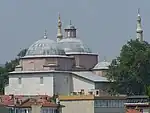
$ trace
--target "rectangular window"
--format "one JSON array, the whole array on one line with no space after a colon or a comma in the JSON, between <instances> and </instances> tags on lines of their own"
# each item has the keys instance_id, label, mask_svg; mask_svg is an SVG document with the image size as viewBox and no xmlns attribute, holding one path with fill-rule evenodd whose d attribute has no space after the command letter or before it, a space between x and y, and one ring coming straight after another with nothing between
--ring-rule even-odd
<instances>
[{"instance_id":1,"label":"rectangular window","mask_svg":"<svg viewBox=\"0 0 150 113\"><path fill-rule=\"evenodd\" d=\"M22 78L20 76L18 79L18 84L21 84L22 82Z\"/></svg>"},{"instance_id":2,"label":"rectangular window","mask_svg":"<svg viewBox=\"0 0 150 113\"><path fill-rule=\"evenodd\" d=\"M40 77L40 84L43 84L43 77Z\"/></svg>"}]
</instances>

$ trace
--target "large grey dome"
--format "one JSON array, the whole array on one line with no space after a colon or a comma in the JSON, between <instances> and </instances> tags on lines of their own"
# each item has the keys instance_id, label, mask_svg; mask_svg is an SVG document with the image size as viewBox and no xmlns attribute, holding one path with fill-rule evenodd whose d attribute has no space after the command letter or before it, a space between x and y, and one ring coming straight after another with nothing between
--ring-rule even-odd
<instances>
[{"instance_id":1,"label":"large grey dome","mask_svg":"<svg viewBox=\"0 0 150 113\"><path fill-rule=\"evenodd\" d=\"M63 49L59 48L58 44L54 41L46 38L42 38L44 39L41 39L32 44L29 48L26 54L26 56L43 55L65 55L65 53Z\"/></svg>"},{"instance_id":2,"label":"large grey dome","mask_svg":"<svg viewBox=\"0 0 150 113\"><path fill-rule=\"evenodd\" d=\"M91 53L91 50L85 45L83 43L80 39L74 38L65 38L63 39L58 42L60 47L63 48L66 53L66 54L72 52L70 53L75 52L90 53Z\"/></svg>"}]
</instances>

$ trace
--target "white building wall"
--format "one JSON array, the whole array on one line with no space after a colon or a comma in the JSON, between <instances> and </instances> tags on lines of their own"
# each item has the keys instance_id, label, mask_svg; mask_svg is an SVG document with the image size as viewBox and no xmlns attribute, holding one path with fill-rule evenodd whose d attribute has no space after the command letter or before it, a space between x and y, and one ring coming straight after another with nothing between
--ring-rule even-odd
<instances>
[{"instance_id":1,"label":"white building wall","mask_svg":"<svg viewBox=\"0 0 150 113\"><path fill-rule=\"evenodd\" d=\"M74 76L73 74L73 88L74 92L78 92L82 90L80 89L84 89L85 93L88 93L90 91L88 90L95 89L95 83L93 82L80 77Z\"/></svg>"},{"instance_id":2,"label":"white building wall","mask_svg":"<svg viewBox=\"0 0 150 113\"><path fill-rule=\"evenodd\" d=\"M44 74L40 73L42 74L23 74L25 75L21 74L20 76L18 75L10 76L9 80L9 84L10 85L6 86L5 91L5 95L11 94L20 95L38 95L36 94L43 95L53 95L53 75L51 74ZM43 84L40 84L40 77L43 77ZM21 77L21 84L19 84L19 82L18 78Z\"/></svg>"},{"instance_id":3,"label":"white building wall","mask_svg":"<svg viewBox=\"0 0 150 113\"><path fill-rule=\"evenodd\" d=\"M150 108L143 108L143 113L150 113Z\"/></svg>"},{"instance_id":4,"label":"white building wall","mask_svg":"<svg viewBox=\"0 0 150 113\"><path fill-rule=\"evenodd\" d=\"M80 89L84 89L85 93L88 93L90 89L95 89L95 83L86 79L76 76L78 75L74 75L67 73L33 73L31 74L16 74L9 76L9 85L5 87L5 93L6 95L10 94L21 95L38 95L36 94L43 95L48 95L52 96L55 92L56 93L63 95L68 95L72 92L78 92L82 90ZM43 84L40 83L40 77L43 77ZM19 84L19 76L21 79L21 84Z\"/></svg>"}]
</instances>

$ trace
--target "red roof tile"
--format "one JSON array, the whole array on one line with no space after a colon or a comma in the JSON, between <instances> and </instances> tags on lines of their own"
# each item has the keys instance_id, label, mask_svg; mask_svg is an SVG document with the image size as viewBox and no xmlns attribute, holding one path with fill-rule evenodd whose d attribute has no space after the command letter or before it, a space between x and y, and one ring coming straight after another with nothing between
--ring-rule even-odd
<instances>
[{"instance_id":1,"label":"red roof tile","mask_svg":"<svg viewBox=\"0 0 150 113\"><path fill-rule=\"evenodd\" d=\"M15 106L18 107L26 107L27 108L32 106L33 105L41 105L43 107L58 107L58 105L49 101L50 100L42 99L28 98L28 99L24 101L19 105ZM59 107L64 107L62 105Z\"/></svg>"},{"instance_id":2,"label":"red roof tile","mask_svg":"<svg viewBox=\"0 0 150 113\"><path fill-rule=\"evenodd\" d=\"M143 113L135 109L127 109L126 113Z\"/></svg>"},{"instance_id":3,"label":"red roof tile","mask_svg":"<svg viewBox=\"0 0 150 113\"><path fill-rule=\"evenodd\" d=\"M31 95L33 96L27 95L14 95L16 96L12 95L0 95L0 106L3 105L10 106L15 104L14 100L18 100L25 101L27 99L33 97L31 98L39 99L42 98L40 99L47 98L52 98L46 95Z\"/></svg>"}]
</instances>

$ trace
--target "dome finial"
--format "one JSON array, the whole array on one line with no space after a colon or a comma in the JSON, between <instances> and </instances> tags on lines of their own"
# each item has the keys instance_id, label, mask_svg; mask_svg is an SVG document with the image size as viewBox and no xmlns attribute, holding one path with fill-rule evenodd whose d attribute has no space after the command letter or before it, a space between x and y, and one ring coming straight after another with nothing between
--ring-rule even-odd
<instances>
[{"instance_id":1,"label":"dome finial","mask_svg":"<svg viewBox=\"0 0 150 113\"><path fill-rule=\"evenodd\" d=\"M138 8L138 13L137 22L136 33L137 37L136 38L140 41L142 42L143 40L143 31L141 23L141 19L140 12L140 8Z\"/></svg>"},{"instance_id":2,"label":"dome finial","mask_svg":"<svg viewBox=\"0 0 150 113\"><path fill-rule=\"evenodd\" d=\"M44 39L47 39L47 30L45 28L44 35Z\"/></svg>"},{"instance_id":3,"label":"dome finial","mask_svg":"<svg viewBox=\"0 0 150 113\"><path fill-rule=\"evenodd\" d=\"M72 25L71 19L70 21L70 25Z\"/></svg>"},{"instance_id":4,"label":"dome finial","mask_svg":"<svg viewBox=\"0 0 150 113\"><path fill-rule=\"evenodd\" d=\"M62 39L63 37L61 28L62 26L60 15L60 14L59 12L58 21L58 26L57 35L57 39L58 41Z\"/></svg>"},{"instance_id":5,"label":"dome finial","mask_svg":"<svg viewBox=\"0 0 150 113\"><path fill-rule=\"evenodd\" d=\"M107 60L105 55L104 58L104 62L108 61Z\"/></svg>"},{"instance_id":6,"label":"dome finial","mask_svg":"<svg viewBox=\"0 0 150 113\"><path fill-rule=\"evenodd\" d=\"M138 8L138 14L140 14L140 8Z\"/></svg>"},{"instance_id":7,"label":"dome finial","mask_svg":"<svg viewBox=\"0 0 150 113\"><path fill-rule=\"evenodd\" d=\"M61 17L59 12L58 15L58 26L61 26Z\"/></svg>"}]
</instances>

